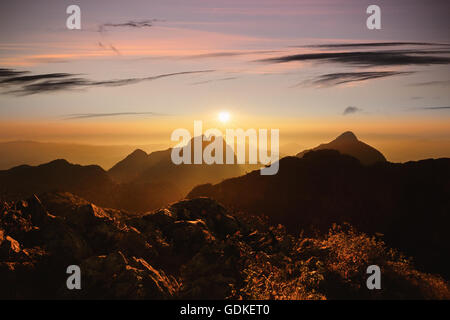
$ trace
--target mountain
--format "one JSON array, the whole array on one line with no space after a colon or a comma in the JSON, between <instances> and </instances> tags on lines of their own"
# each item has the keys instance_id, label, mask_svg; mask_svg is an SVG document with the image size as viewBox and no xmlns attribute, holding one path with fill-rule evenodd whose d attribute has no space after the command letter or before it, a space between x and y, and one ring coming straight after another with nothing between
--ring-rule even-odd
<instances>
[{"instance_id":1,"label":"mountain","mask_svg":"<svg viewBox=\"0 0 450 320\"><path fill-rule=\"evenodd\" d=\"M116 163L136 148L136 146L126 145L93 145L65 143L52 143L29 141L12 141L10 142L0 142L0 170L5 170L22 164L33 165L37 165L49 162L55 159L65 159L72 163L84 165L96 164L106 169L110 168ZM155 150L162 145L154 144L138 147L147 150Z\"/></svg>"},{"instance_id":2,"label":"mountain","mask_svg":"<svg viewBox=\"0 0 450 320\"><path fill-rule=\"evenodd\" d=\"M377 162L385 162L386 160L383 154L374 148L363 142L358 140L358 139L353 132L347 131L342 134L332 141L328 143L322 144L312 149L303 151L295 155L300 158L304 156L306 152L313 150L326 150L324 149L336 150L343 154L346 154L354 157L359 160L362 164L367 165L373 164Z\"/></svg>"},{"instance_id":3,"label":"mountain","mask_svg":"<svg viewBox=\"0 0 450 320\"><path fill-rule=\"evenodd\" d=\"M23 165L6 170L0 171L0 198L7 199L17 199L35 194L56 191L69 192L86 199L98 205L125 210L136 213L149 211L181 199L190 190L196 185L210 182L215 183L222 181L223 179L240 175L242 171L241 165L235 164L226 165L216 164L211 165L203 164L188 164L174 165L171 159L172 148L147 154L144 150L138 149L115 165L107 172L100 167L95 165L84 166L72 164L65 160L56 160L42 165L34 166ZM188 146L193 154L195 139L202 139L204 137L198 137L191 140ZM223 143L223 153L232 152L229 146ZM210 142L202 141L202 151Z\"/></svg>"},{"instance_id":4,"label":"mountain","mask_svg":"<svg viewBox=\"0 0 450 320\"><path fill-rule=\"evenodd\" d=\"M0 299L253 299L450 299L448 284L438 276L420 272L409 262L391 254L392 250L379 241L346 226L334 228L323 237L290 236L282 226L271 226L256 217L234 214L227 208L208 198L200 198L181 201L156 211L132 217L122 211L103 208L68 193L47 193L39 197L35 196L15 202L0 202ZM367 264L376 263L383 271L382 276L383 290L367 290L365 285ZM82 277L81 290L67 290L68 265L80 266Z\"/></svg>"},{"instance_id":5,"label":"mountain","mask_svg":"<svg viewBox=\"0 0 450 320\"><path fill-rule=\"evenodd\" d=\"M119 182L129 182L136 178L140 174L146 169L148 161L149 155L144 151L140 149L136 149L124 159L115 164L112 168L108 170L109 175L115 180Z\"/></svg>"},{"instance_id":6,"label":"mountain","mask_svg":"<svg viewBox=\"0 0 450 320\"><path fill-rule=\"evenodd\" d=\"M64 192L69 192L86 199L98 205L127 210L131 212L145 212L165 205L171 202L181 199L182 195L173 182L139 182L117 183L110 178L107 172L100 167L95 165L87 166L72 164L65 160L61 159L37 166L20 166L7 170L0 171L0 199L18 199L36 194L59 191Z\"/></svg>"},{"instance_id":7,"label":"mountain","mask_svg":"<svg viewBox=\"0 0 450 320\"><path fill-rule=\"evenodd\" d=\"M165 150L153 152L148 154L141 150L136 150L131 154L111 168L108 173L113 180L122 183L169 183L175 183L178 189L184 194L191 190L195 186L199 184L210 183L216 183L228 178L238 176L243 173L243 168L237 164L187 164L183 164L177 165L172 162L171 156L173 147ZM203 136L193 138L189 142L187 148L191 150L192 160L194 152L194 140L201 140L202 154L205 147L212 143L203 140ZM223 148L224 163L226 153L234 151L222 140ZM220 136L216 139L223 139Z\"/></svg>"},{"instance_id":8,"label":"mountain","mask_svg":"<svg viewBox=\"0 0 450 320\"><path fill-rule=\"evenodd\" d=\"M48 163L36 166L23 165L7 170L0 171L0 195L7 196L11 196L16 198L30 196L35 193L39 193L51 191L65 191L72 192L86 198L99 202L103 202L104 198L102 195L110 193L114 184L107 174L101 167L94 165L87 166L75 165L63 159L59 159Z\"/></svg>"},{"instance_id":9,"label":"mountain","mask_svg":"<svg viewBox=\"0 0 450 320\"><path fill-rule=\"evenodd\" d=\"M278 175L262 176L258 170L240 177L226 180L216 185L209 184L196 187L189 193L188 198L203 196L210 197L226 205L250 214L267 215L272 223L280 223L287 226L291 232L296 232L300 229L307 231L320 230L325 231L334 223L348 222L363 231L372 234L379 233L383 234L388 244L400 249L410 256L414 256L423 267L450 277L450 261L441 254L450 251L450 235L447 228L450 222L450 158L432 159L400 164L396 163L381 162L368 166L362 165L357 159L334 150L308 151L302 158L287 157L280 160Z\"/></svg>"}]
</instances>

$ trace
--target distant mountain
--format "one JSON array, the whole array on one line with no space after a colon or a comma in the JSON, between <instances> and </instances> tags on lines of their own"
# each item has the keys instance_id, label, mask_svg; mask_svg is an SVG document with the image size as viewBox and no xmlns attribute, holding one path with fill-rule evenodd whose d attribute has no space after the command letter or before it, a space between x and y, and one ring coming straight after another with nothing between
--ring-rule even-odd
<instances>
[{"instance_id":1,"label":"distant mountain","mask_svg":"<svg viewBox=\"0 0 450 320\"><path fill-rule=\"evenodd\" d=\"M108 172L111 178L120 183L127 183L131 182L136 183L174 183L182 193L186 193L192 189L196 185L207 183L216 183L228 178L238 176L243 173L243 169L239 164L183 164L177 165L173 163L171 158L172 148L154 152L147 154L141 150L136 150L111 168ZM202 154L205 147L212 142L207 141L203 141L203 136L192 138L188 144L187 148L191 150L192 162L194 153L194 141L201 138ZM223 154L225 163L225 156L227 152L234 152L223 140ZM221 137L216 139L222 139Z\"/></svg>"},{"instance_id":2,"label":"distant mountain","mask_svg":"<svg viewBox=\"0 0 450 320\"><path fill-rule=\"evenodd\" d=\"M386 160L383 154L374 148L358 139L353 132L347 131L342 134L332 141L328 143L322 144L312 149L303 151L295 155L300 158L304 156L306 152L313 150L326 150L324 149L336 150L343 154L346 154L354 157L359 160L362 164L367 165L372 164L378 162L385 162Z\"/></svg>"},{"instance_id":3,"label":"distant mountain","mask_svg":"<svg viewBox=\"0 0 450 320\"><path fill-rule=\"evenodd\" d=\"M129 182L136 178L140 174L147 168L149 155L144 151L140 149L136 149L124 159L115 164L112 168L108 170L109 175L115 180L119 182Z\"/></svg>"},{"instance_id":4,"label":"distant mountain","mask_svg":"<svg viewBox=\"0 0 450 320\"><path fill-rule=\"evenodd\" d=\"M113 185L112 181L104 170L100 167L95 165L85 166L71 164L65 160L59 159L37 166L33 166L23 165L7 170L0 171L0 194L5 195L12 195L16 197L30 196L34 194L51 191L67 191L72 192L88 199L94 199L99 200L101 195L111 192Z\"/></svg>"},{"instance_id":5,"label":"distant mountain","mask_svg":"<svg viewBox=\"0 0 450 320\"><path fill-rule=\"evenodd\" d=\"M210 197L232 208L253 214L267 215L273 223L282 223L295 233L300 229L311 230L326 230L333 223L349 222L361 230L373 234L377 232L384 234L388 244L401 249L418 260L423 265L450 276L450 260L443 256L442 252L450 252L450 234L447 229L450 222L450 159L425 160L400 164L381 162L368 166L362 165L357 159L334 150L319 150L305 153L302 158L288 157L281 159L278 174L271 176L262 176L258 170L240 177L226 180L216 185L209 184L196 187L189 193L188 198L203 196Z\"/></svg>"},{"instance_id":6,"label":"distant mountain","mask_svg":"<svg viewBox=\"0 0 450 320\"><path fill-rule=\"evenodd\" d=\"M217 164L212 165L202 164L188 164L174 165L171 159L172 148L147 154L144 150L137 149L115 165L107 172L100 167L95 165L84 166L72 164L65 160L55 160L48 163L36 166L23 165L6 170L0 171L0 198L7 199L17 199L47 192L70 192L102 206L128 210L132 212L143 212L155 209L174 201L182 199L185 194L195 186L199 184L220 182L224 179L241 175L242 169L238 164L225 165ZM203 139L198 137L191 140L188 145L193 155L194 143L195 139ZM224 155L232 150L224 142L223 147ZM202 141L202 150L211 142Z\"/></svg>"},{"instance_id":7,"label":"distant mountain","mask_svg":"<svg viewBox=\"0 0 450 320\"><path fill-rule=\"evenodd\" d=\"M9 142L0 142L0 170L5 170L16 166L25 164L30 165L37 165L49 162L55 159L65 159L72 163L77 163L83 165L87 165L96 164L105 169L109 169L121 159L138 147L137 146L127 145L95 145L64 143L53 143L29 141L13 141ZM158 144L138 146L145 150L155 150L162 146Z\"/></svg>"},{"instance_id":8,"label":"distant mountain","mask_svg":"<svg viewBox=\"0 0 450 320\"><path fill-rule=\"evenodd\" d=\"M37 166L31 166L23 165L7 170L0 171L0 199L12 200L48 192L70 192L102 206L128 210L132 212L143 212L155 209L182 198L183 196L175 184L169 181L157 183L149 182L139 182L117 183L112 180L106 171L97 165L85 166L72 164L65 160L61 159Z\"/></svg>"}]
</instances>

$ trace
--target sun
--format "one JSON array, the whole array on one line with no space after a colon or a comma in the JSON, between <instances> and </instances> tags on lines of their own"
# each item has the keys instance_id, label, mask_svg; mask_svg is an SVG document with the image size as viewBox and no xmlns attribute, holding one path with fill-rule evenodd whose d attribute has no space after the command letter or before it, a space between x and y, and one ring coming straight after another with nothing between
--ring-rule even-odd
<instances>
[{"instance_id":1,"label":"sun","mask_svg":"<svg viewBox=\"0 0 450 320\"><path fill-rule=\"evenodd\" d=\"M227 123L230 119L230 113L225 111L223 111L219 113L218 116L219 121L223 123Z\"/></svg>"}]
</instances>

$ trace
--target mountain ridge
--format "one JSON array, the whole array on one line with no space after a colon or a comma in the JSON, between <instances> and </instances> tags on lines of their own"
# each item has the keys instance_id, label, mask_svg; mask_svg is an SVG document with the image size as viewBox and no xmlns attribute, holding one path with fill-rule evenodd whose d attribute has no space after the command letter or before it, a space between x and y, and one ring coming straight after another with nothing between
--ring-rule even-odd
<instances>
[{"instance_id":1,"label":"mountain ridge","mask_svg":"<svg viewBox=\"0 0 450 320\"><path fill-rule=\"evenodd\" d=\"M203 196L214 199L225 205L244 212L267 216L272 223L282 223L292 232L301 228L308 232L317 229L324 231L332 224L348 222L363 231L372 234L378 232L384 234L389 244L399 248L417 259L419 263L436 271L450 277L450 261L439 257L438 252L450 251L450 239L445 227L450 223L450 158L432 159L403 163L380 162L370 165L363 165L356 158L341 154L337 151L324 149L305 153L304 157L286 157L280 160L280 169L276 176L261 176L257 170L243 176L226 180L215 185L207 184L195 187L188 195L188 199ZM421 245L416 245L417 234L421 234Z\"/></svg>"},{"instance_id":2,"label":"mountain ridge","mask_svg":"<svg viewBox=\"0 0 450 320\"><path fill-rule=\"evenodd\" d=\"M359 160L362 164L367 165L373 164L377 162L385 162L387 161L385 157L381 152L369 145L359 140L355 134L350 131L346 131L337 137L329 143L324 143L312 149L308 149L298 153L296 156L300 158L304 156L306 152L311 151L323 150L325 149L336 150L343 154L347 154L354 157Z\"/></svg>"}]
</instances>

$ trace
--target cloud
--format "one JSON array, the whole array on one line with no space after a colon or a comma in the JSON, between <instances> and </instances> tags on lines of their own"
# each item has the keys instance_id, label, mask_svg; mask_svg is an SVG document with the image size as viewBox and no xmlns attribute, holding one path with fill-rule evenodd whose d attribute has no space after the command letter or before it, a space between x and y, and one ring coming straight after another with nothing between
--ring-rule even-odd
<instances>
[{"instance_id":1,"label":"cloud","mask_svg":"<svg viewBox=\"0 0 450 320\"><path fill-rule=\"evenodd\" d=\"M336 43L311 45L302 47L317 48L322 48L339 51L324 52L323 50L309 53L304 53L285 55L256 60L256 62L271 63L306 62L333 63L342 65L346 67L365 68L376 68L410 66L446 65L450 64L450 44L423 42L362 42L358 43ZM312 81L304 82L320 86L332 86L352 82L368 80L398 75L407 75L417 71L402 72L392 71L373 71L367 70L364 72L354 72L336 73L323 75ZM391 48L403 46L407 48ZM438 83L429 83L430 86ZM380 50L375 48L383 48Z\"/></svg>"},{"instance_id":2,"label":"cloud","mask_svg":"<svg viewBox=\"0 0 450 320\"><path fill-rule=\"evenodd\" d=\"M12 77L27 73L29 72L27 71L18 71L11 69L4 68L0 68L0 78L8 77Z\"/></svg>"},{"instance_id":3,"label":"cloud","mask_svg":"<svg viewBox=\"0 0 450 320\"><path fill-rule=\"evenodd\" d=\"M277 53L281 51L273 50L258 50L256 51L233 51L215 52L203 54L199 54L186 56L181 57L181 58L188 59L197 59L210 58L225 57L240 56L245 55L260 54L264 54Z\"/></svg>"},{"instance_id":4,"label":"cloud","mask_svg":"<svg viewBox=\"0 0 450 320\"><path fill-rule=\"evenodd\" d=\"M76 114L72 114L68 115L63 119L66 120L87 119L91 118L108 117L114 117L128 115L142 115L161 116L165 114L161 114L152 112L120 112L118 113L94 113Z\"/></svg>"},{"instance_id":5,"label":"cloud","mask_svg":"<svg viewBox=\"0 0 450 320\"><path fill-rule=\"evenodd\" d=\"M427 42L367 42L365 43L348 43L336 44L338 43L330 44L309 45L305 46L294 46L297 47L322 48L328 48L332 49L339 48L355 48L363 47L361 48L370 47L379 47L402 46L450 46L450 44L431 43Z\"/></svg>"},{"instance_id":6,"label":"cloud","mask_svg":"<svg viewBox=\"0 0 450 320\"><path fill-rule=\"evenodd\" d=\"M52 79L65 78L71 76L71 74L65 73L52 73L48 74L43 74L26 76L22 76L10 77L3 80L0 80L0 85L10 84L15 83L24 83L33 82L46 79Z\"/></svg>"},{"instance_id":7,"label":"cloud","mask_svg":"<svg viewBox=\"0 0 450 320\"><path fill-rule=\"evenodd\" d=\"M431 81L425 82L413 83L409 85L411 86L449 86L450 84L450 80L435 80L437 81Z\"/></svg>"},{"instance_id":8,"label":"cloud","mask_svg":"<svg viewBox=\"0 0 450 320\"><path fill-rule=\"evenodd\" d=\"M378 71L376 72L355 72L337 73L333 73L321 75L314 80L305 81L303 84L308 85L312 84L312 85L320 87L325 87L334 86L347 83L354 82L359 82L368 80L388 77L398 75L411 74L415 72L388 71Z\"/></svg>"},{"instance_id":9,"label":"cloud","mask_svg":"<svg viewBox=\"0 0 450 320\"><path fill-rule=\"evenodd\" d=\"M163 74L154 76L135 78L115 79L111 80L97 81L90 80L86 78L78 77L74 74L63 73L41 74L28 76L12 77L1 80L0 84L4 87L11 87L13 88L5 93L9 94L22 95L27 95L60 91L67 90L86 89L86 88L102 86L105 87L113 87L129 85L147 81L151 81L168 77L171 77L183 75L213 72L215 70L199 70L195 71L186 71Z\"/></svg>"},{"instance_id":10,"label":"cloud","mask_svg":"<svg viewBox=\"0 0 450 320\"><path fill-rule=\"evenodd\" d=\"M428 110L441 110L450 109L450 106L432 106L428 107L421 107L417 109Z\"/></svg>"},{"instance_id":11,"label":"cloud","mask_svg":"<svg viewBox=\"0 0 450 320\"><path fill-rule=\"evenodd\" d=\"M347 115L355 113L360 112L363 110L354 106L349 106L343 111L343 115Z\"/></svg>"},{"instance_id":12,"label":"cloud","mask_svg":"<svg viewBox=\"0 0 450 320\"><path fill-rule=\"evenodd\" d=\"M238 77L228 77L226 78L214 79L202 81L191 83L191 85L196 85L205 84L213 82L222 81L227 81L231 80L238 79Z\"/></svg>"},{"instance_id":13,"label":"cloud","mask_svg":"<svg viewBox=\"0 0 450 320\"><path fill-rule=\"evenodd\" d=\"M133 20L123 23L105 23L101 25L100 25L98 30L99 32L103 32L109 27L118 28L122 27L133 28L140 28L151 27L153 26L155 22L160 22L165 20L153 19L147 19L145 20L141 20L139 21Z\"/></svg>"},{"instance_id":14,"label":"cloud","mask_svg":"<svg viewBox=\"0 0 450 320\"><path fill-rule=\"evenodd\" d=\"M283 63L299 61L323 61L363 67L395 66L410 65L427 65L450 64L450 57L439 56L435 56L435 54L446 54L450 53L449 51L439 50L381 50L377 51L360 51L315 53L288 55L258 60L259 62L272 63Z\"/></svg>"},{"instance_id":15,"label":"cloud","mask_svg":"<svg viewBox=\"0 0 450 320\"><path fill-rule=\"evenodd\" d=\"M110 50L114 51L117 55L121 55L121 53L115 46L111 44L107 45L102 43L102 42L99 41L98 43L99 47L106 50Z\"/></svg>"}]
</instances>

